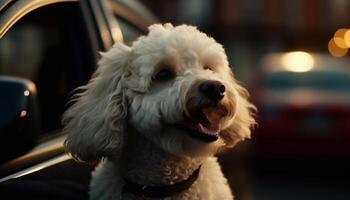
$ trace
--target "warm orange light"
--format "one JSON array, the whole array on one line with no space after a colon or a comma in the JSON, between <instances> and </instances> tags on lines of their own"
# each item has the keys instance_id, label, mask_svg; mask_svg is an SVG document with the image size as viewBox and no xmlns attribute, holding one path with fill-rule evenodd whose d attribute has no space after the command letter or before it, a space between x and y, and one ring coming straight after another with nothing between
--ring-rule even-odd
<instances>
[{"instance_id":1,"label":"warm orange light","mask_svg":"<svg viewBox=\"0 0 350 200\"><path fill-rule=\"evenodd\" d=\"M28 90L32 92L30 93L36 93L36 87L34 83L32 82L28 82Z\"/></svg>"},{"instance_id":2,"label":"warm orange light","mask_svg":"<svg viewBox=\"0 0 350 200\"><path fill-rule=\"evenodd\" d=\"M334 41L337 46L341 48L348 48L347 44L345 42L345 34L347 31L348 30L344 28L340 28L342 29L339 29L335 32L334 37Z\"/></svg>"},{"instance_id":3,"label":"warm orange light","mask_svg":"<svg viewBox=\"0 0 350 200\"><path fill-rule=\"evenodd\" d=\"M20 118L21 116L22 118L26 116L27 115L27 111L26 110L22 110L20 114Z\"/></svg>"},{"instance_id":4,"label":"warm orange light","mask_svg":"<svg viewBox=\"0 0 350 200\"><path fill-rule=\"evenodd\" d=\"M282 64L285 69L289 71L298 72L306 72L311 70L314 66L314 61L313 57L309 54L305 52L299 51L295 51L297 52L292 52L284 54L282 57Z\"/></svg>"},{"instance_id":5,"label":"warm orange light","mask_svg":"<svg viewBox=\"0 0 350 200\"><path fill-rule=\"evenodd\" d=\"M348 48L341 48L337 45L336 44L334 38L333 38L329 41L328 45L328 49L331 55L335 57L342 57L346 55L348 51Z\"/></svg>"},{"instance_id":6,"label":"warm orange light","mask_svg":"<svg viewBox=\"0 0 350 200\"><path fill-rule=\"evenodd\" d=\"M350 47L350 29L349 29L345 32L344 37L344 39L345 43L349 49Z\"/></svg>"},{"instance_id":7,"label":"warm orange light","mask_svg":"<svg viewBox=\"0 0 350 200\"><path fill-rule=\"evenodd\" d=\"M345 42L344 38L336 37L333 38L336 45L340 48L348 48L347 44Z\"/></svg>"}]
</instances>

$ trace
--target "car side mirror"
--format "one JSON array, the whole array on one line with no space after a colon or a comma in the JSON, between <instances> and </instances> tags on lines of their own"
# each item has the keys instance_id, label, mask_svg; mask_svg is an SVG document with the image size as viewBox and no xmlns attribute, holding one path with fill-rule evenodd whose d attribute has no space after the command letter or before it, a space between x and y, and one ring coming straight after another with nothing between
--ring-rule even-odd
<instances>
[{"instance_id":1,"label":"car side mirror","mask_svg":"<svg viewBox=\"0 0 350 200\"><path fill-rule=\"evenodd\" d=\"M37 93L35 84L29 80L7 76L0 76L0 163L17 157L29 151L35 145L40 128L40 120L36 97Z\"/></svg>"}]
</instances>

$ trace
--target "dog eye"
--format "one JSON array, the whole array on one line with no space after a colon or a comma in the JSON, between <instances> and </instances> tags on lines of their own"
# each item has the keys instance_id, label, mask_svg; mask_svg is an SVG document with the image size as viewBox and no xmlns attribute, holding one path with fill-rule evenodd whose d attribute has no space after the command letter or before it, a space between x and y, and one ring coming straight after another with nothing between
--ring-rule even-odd
<instances>
[{"instance_id":1,"label":"dog eye","mask_svg":"<svg viewBox=\"0 0 350 200\"><path fill-rule=\"evenodd\" d=\"M209 66L205 65L203 68L205 70L215 71Z\"/></svg>"},{"instance_id":2,"label":"dog eye","mask_svg":"<svg viewBox=\"0 0 350 200\"><path fill-rule=\"evenodd\" d=\"M153 78L153 80L162 81L166 81L174 77L174 73L171 71L167 69L163 69L159 71L153 76L152 80Z\"/></svg>"}]
</instances>

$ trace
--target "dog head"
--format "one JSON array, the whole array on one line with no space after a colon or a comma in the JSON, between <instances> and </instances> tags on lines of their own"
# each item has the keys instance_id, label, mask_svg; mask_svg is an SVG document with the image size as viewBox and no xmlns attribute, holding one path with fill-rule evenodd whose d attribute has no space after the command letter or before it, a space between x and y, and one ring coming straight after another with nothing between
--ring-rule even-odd
<instances>
[{"instance_id":1,"label":"dog head","mask_svg":"<svg viewBox=\"0 0 350 200\"><path fill-rule=\"evenodd\" d=\"M200 156L214 154L220 147L232 147L238 142L250 137L250 128L255 122L252 115L255 107L247 101L248 92L236 82L229 66L223 47L205 34L198 31L195 27L184 25L174 27L170 24L161 25L157 24L149 27L149 34L136 40L131 47L121 44L117 44L110 50L102 55L98 68L89 83L81 88L82 91L75 96L75 104L66 111L63 118L65 126L65 131L69 133L65 144L69 152L76 158L86 161L90 161L118 154L123 147L124 139L130 127L140 133L160 147L169 152L178 155Z\"/></svg>"}]
</instances>

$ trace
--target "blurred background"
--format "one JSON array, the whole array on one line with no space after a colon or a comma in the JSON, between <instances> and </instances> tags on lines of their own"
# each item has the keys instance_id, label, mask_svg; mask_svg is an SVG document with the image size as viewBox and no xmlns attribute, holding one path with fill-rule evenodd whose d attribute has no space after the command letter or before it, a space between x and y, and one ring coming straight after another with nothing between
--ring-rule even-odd
<instances>
[{"instance_id":1,"label":"blurred background","mask_svg":"<svg viewBox=\"0 0 350 200\"><path fill-rule=\"evenodd\" d=\"M222 167L238 200L287 199L350 199L349 181L350 151L350 66L348 50L350 44L350 1L346 0L209 0L176 0L172 1L154 0L142 0L142 2L158 16L162 22L170 22L174 24L193 24L224 45L232 68L237 78L251 92L251 100L258 108L258 126L254 129L251 140L243 142L234 149L220 156Z\"/></svg>"}]
</instances>

